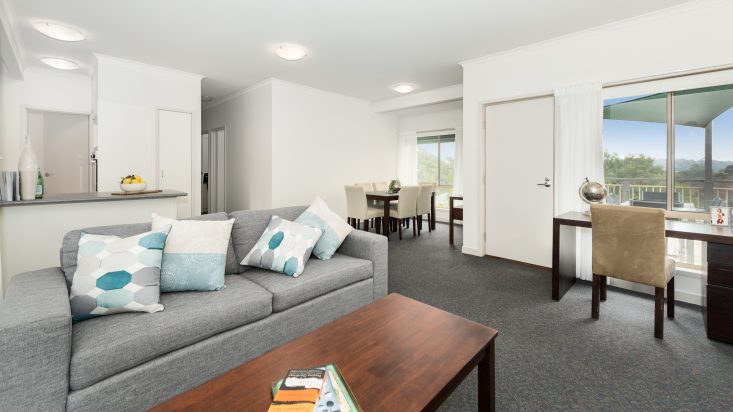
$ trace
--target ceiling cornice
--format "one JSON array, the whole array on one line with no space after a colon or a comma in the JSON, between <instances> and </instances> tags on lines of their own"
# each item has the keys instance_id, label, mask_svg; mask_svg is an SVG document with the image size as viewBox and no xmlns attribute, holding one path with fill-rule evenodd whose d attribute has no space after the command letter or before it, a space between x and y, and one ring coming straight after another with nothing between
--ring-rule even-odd
<instances>
[{"instance_id":1,"label":"ceiling cornice","mask_svg":"<svg viewBox=\"0 0 733 412\"><path fill-rule=\"evenodd\" d=\"M699 10L709 8L721 4L726 4L730 0L699 0L689 2L613 22L541 41L502 51L458 62L464 68L475 64L507 57L525 52L544 48L552 45L574 40L604 32L615 31L633 25L664 19L670 16L689 13L694 10Z\"/></svg>"}]
</instances>

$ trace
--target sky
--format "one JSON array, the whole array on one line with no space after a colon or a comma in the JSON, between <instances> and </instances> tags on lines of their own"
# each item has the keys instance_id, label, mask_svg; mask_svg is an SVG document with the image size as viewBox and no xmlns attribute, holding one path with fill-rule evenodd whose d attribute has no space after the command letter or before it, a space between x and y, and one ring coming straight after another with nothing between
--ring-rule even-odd
<instances>
[{"instance_id":1,"label":"sky","mask_svg":"<svg viewBox=\"0 0 733 412\"><path fill-rule=\"evenodd\" d=\"M623 157L629 154L637 155L641 153L654 158L666 158L666 124L659 123L615 120L604 120L603 129L604 148L611 153L617 153ZM686 159L699 160L704 158L704 144L705 132L703 128L676 125L675 130L675 157L679 159ZM713 160L733 161L733 108L730 108L713 121ZM626 101L637 97L605 100L604 105Z\"/></svg>"}]
</instances>

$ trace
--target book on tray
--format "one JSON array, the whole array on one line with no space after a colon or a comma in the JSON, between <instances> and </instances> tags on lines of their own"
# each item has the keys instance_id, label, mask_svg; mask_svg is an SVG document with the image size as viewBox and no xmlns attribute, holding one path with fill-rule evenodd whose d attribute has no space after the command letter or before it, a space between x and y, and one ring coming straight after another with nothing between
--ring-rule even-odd
<instances>
[{"instance_id":1,"label":"book on tray","mask_svg":"<svg viewBox=\"0 0 733 412\"><path fill-rule=\"evenodd\" d=\"M362 411L342 375L334 364L329 364L324 366L308 369L290 369L285 377L272 385L273 402L267 412L358 412Z\"/></svg>"}]
</instances>

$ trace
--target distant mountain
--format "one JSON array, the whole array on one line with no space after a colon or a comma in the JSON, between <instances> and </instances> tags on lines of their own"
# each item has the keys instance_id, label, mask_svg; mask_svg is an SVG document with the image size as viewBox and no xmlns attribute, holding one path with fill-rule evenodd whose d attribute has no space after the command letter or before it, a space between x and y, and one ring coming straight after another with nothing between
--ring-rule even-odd
<instances>
[{"instance_id":1,"label":"distant mountain","mask_svg":"<svg viewBox=\"0 0 733 412\"><path fill-rule=\"evenodd\" d=\"M690 169L693 165L698 164L704 167L704 159L697 160L687 159L675 159L675 169L678 171L684 171ZM733 165L733 161L723 161L713 160L712 165L713 173L716 173L721 170L730 165ZM666 167L666 159L661 159L657 158L659 159L654 159L654 165L659 166Z\"/></svg>"}]
</instances>

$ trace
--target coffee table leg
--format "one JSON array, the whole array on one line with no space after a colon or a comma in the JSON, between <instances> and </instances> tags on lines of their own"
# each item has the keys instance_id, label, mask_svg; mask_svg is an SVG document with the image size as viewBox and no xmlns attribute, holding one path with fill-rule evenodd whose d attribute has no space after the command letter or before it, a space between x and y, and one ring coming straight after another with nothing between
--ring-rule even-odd
<instances>
[{"instance_id":1,"label":"coffee table leg","mask_svg":"<svg viewBox=\"0 0 733 412\"><path fill-rule=\"evenodd\" d=\"M492 340L486 350L485 358L478 363L478 410L481 412L495 412L495 369L494 365L495 361L495 353L494 340Z\"/></svg>"}]
</instances>

